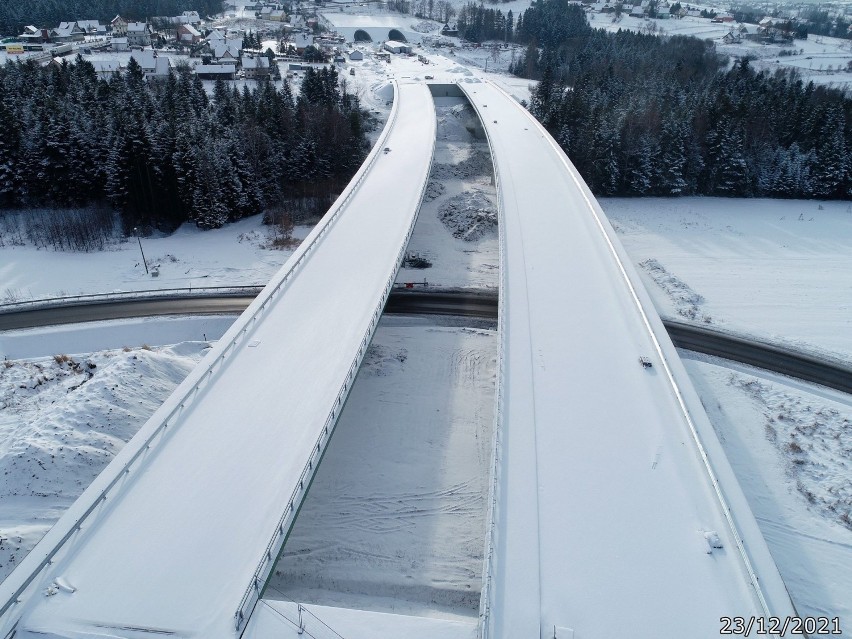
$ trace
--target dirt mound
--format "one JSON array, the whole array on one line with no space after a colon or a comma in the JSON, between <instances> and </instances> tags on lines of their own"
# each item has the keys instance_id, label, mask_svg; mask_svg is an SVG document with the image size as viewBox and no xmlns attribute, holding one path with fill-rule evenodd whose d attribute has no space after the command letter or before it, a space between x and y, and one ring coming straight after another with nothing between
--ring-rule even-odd
<instances>
[{"instance_id":1,"label":"dirt mound","mask_svg":"<svg viewBox=\"0 0 852 639\"><path fill-rule=\"evenodd\" d=\"M445 187L443 183L430 179L427 185L424 195L424 202L430 202L441 196L445 191Z\"/></svg>"},{"instance_id":2,"label":"dirt mound","mask_svg":"<svg viewBox=\"0 0 852 639\"><path fill-rule=\"evenodd\" d=\"M497 211L493 200L480 190L470 190L450 199L439 209L439 216L444 225L451 231L454 237L471 242L494 233L497 226Z\"/></svg>"},{"instance_id":3,"label":"dirt mound","mask_svg":"<svg viewBox=\"0 0 852 639\"><path fill-rule=\"evenodd\" d=\"M487 178L490 180L493 171L493 167L489 153L484 150L476 150L466 159L454 164L435 164L432 169L431 177L438 180L459 179Z\"/></svg>"}]
</instances>

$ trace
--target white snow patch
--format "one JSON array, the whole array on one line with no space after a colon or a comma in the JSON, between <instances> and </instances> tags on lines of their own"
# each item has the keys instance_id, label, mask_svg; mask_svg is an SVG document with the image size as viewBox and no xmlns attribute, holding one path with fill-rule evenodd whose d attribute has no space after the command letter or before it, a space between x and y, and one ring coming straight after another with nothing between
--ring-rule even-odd
<instances>
[{"instance_id":1,"label":"white snow patch","mask_svg":"<svg viewBox=\"0 0 852 639\"><path fill-rule=\"evenodd\" d=\"M175 346L104 351L78 357L64 355L29 361L8 361L0 364L0 473L4 477L0 489L0 578L4 578L42 537L61 514L120 450L202 357L209 345L205 342L192 342Z\"/></svg>"},{"instance_id":2,"label":"white snow patch","mask_svg":"<svg viewBox=\"0 0 852 639\"><path fill-rule=\"evenodd\" d=\"M852 627L852 529L844 518L850 511L850 436L852 432L852 403L847 395L800 383L794 383L783 377L741 366L733 373L727 362L706 356L690 353L682 360L699 394L746 496L800 616L839 616L841 629Z\"/></svg>"},{"instance_id":3,"label":"white snow patch","mask_svg":"<svg viewBox=\"0 0 852 639\"><path fill-rule=\"evenodd\" d=\"M686 197L682 198L600 198L600 204L618 230L619 237L633 262L664 265L665 272L656 273L678 283L661 288L649 269L638 269L660 314L675 317L682 308L688 313L693 304L683 299L699 292L703 302L694 306L698 321L710 316L715 326L849 361L852 356L852 203L843 201L821 202L815 201Z\"/></svg>"},{"instance_id":4,"label":"white snow patch","mask_svg":"<svg viewBox=\"0 0 852 639\"><path fill-rule=\"evenodd\" d=\"M678 277L670 273L655 259L649 258L639 263L639 264L650 276L654 281L672 300L675 304L677 313L685 318L693 320L700 320L706 323L711 323L711 318L701 312L700 307L704 302L704 298L693 290Z\"/></svg>"},{"instance_id":5,"label":"white snow patch","mask_svg":"<svg viewBox=\"0 0 852 639\"><path fill-rule=\"evenodd\" d=\"M452 233L454 237L470 242L477 240L487 235L496 236L497 218L497 210L492 198L479 190L471 190L449 199L442 206L439 212L441 220Z\"/></svg>"},{"instance_id":6,"label":"white snow patch","mask_svg":"<svg viewBox=\"0 0 852 639\"><path fill-rule=\"evenodd\" d=\"M214 230L202 231L190 224L185 224L172 234L140 239L149 270L158 272L157 278L146 274L139 243L134 237L103 251L86 253L64 252L40 249L30 245L9 245L0 247L0 304L23 300L84 294L175 288L194 289L213 286L264 285L292 254L296 247L286 250L269 250L269 228L261 224L261 216L253 216ZM294 237L302 240L310 231L310 227L296 227Z\"/></svg>"},{"instance_id":7,"label":"white snow patch","mask_svg":"<svg viewBox=\"0 0 852 639\"><path fill-rule=\"evenodd\" d=\"M274 599L282 597L304 602L428 616L471 617L478 610L493 410L496 334L489 330L430 325L401 318L384 318L361 368L330 445L264 596Z\"/></svg>"}]
</instances>

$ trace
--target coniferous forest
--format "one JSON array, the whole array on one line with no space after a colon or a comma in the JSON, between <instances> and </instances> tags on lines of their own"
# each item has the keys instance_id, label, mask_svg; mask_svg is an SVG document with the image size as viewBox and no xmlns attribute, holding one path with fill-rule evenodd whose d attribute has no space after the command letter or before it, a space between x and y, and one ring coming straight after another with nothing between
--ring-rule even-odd
<instances>
[{"instance_id":1,"label":"coniferous forest","mask_svg":"<svg viewBox=\"0 0 852 639\"><path fill-rule=\"evenodd\" d=\"M784 198L849 198L852 194L852 100L844 92L803 81L794 71L776 73L756 72L747 59L730 62L718 55L712 42L686 37L663 37L627 31L612 33L590 28L581 9L562 0L537 0L520 17L514 28L514 39L529 46L511 70L518 76L540 79L528 108L559 142L596 195L677 195L764 196Z\"/></svg>"},{"instance_id":2,"label":"coniferous forest","mask_svg":"<svg viewBox=\"0 0 852 639\"><path fill-rule=\"evenodd\" d=\"M211 100L205 92L201 81L185 67L161 82L148 82L133 58L126 73L114 76L109 82L98 79L92 65L78 58L75 63L43 68L31 63L9 63L0 70L0 208L81 206L107 200L120 212L125 230L138 226L172 229L184 221L192 221L202 228L214 228L245 216L260 213L265 205L284 197L315 196L341 190L362 163L368 149L358 99L341 87L335 69L307 70L297 99L286 82L280 90L268 82L261 82L256 89L239 91L218 80Z\"/></svg>"}]
</instances>

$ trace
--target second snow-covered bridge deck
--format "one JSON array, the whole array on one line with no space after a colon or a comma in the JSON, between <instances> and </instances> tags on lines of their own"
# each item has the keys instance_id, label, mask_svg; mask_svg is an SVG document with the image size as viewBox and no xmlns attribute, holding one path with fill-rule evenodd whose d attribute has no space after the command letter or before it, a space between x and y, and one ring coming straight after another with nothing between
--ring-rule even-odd
<instances>
[{"instance_id":1,"label":"second snow-covered bridge deck","mask_svg":"<svg viewBox=\"0 0 852 639\"><path fill-rule=\"evenodd\" d=\"M499 372L498 452L486 583L483 596L483 635L503 639L531 638L710 637L719 634L722 616L793 615L785 588L709 422L648 297L596 201L567 158L541 126L515 100L488 82L461 85L483 121L492 150L498 182L501 234L501 360ZM648 368L638 358L648 357Z\"/></svg>"},{"instance_id":2,"label":"second snow-covered bridge deck","mask_svg":"<svg viewBox=\"0 0 852 639\"><path fill-rule=\"evenodd\" d=\"M399 86L390 119L370 158L321 224L215 348L1 587L2 602L21 599L5 610L0 637L17 621L18 637L178 636L211 639L238 636L288 531L373 332L410 236L431 164L436 122L432 98L423 83Z\"/></svg>"}]
</instances>

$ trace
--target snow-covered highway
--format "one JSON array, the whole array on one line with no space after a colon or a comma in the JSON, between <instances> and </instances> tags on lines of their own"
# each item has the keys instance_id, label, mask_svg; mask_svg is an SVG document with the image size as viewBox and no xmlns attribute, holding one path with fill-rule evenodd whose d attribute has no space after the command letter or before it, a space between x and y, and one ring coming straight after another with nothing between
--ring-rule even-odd
<instances>
[{"instance_id":1,"label":"snow-covered highway","mask_svg":"<svg viewBox=\"0 0 852 639\"><path fill-rule=\"evenodd\" d=\"M173 636L213 638L236 636L253 609L259 592L297 512L376 324L412 230L430 166L435 137L435 109L425 86L419 83L399 85L389 124L364 166L323 221L206 358L0 587L0 637L17 628L17 637Z\"/></svg>"},{"instance_id":2,"label":"snow-covered highway","mask_svg":"<svg viewBox=\"0 0 852 639\"><path fill-rule=\"evenodd\" d=\"M461 83L485 126L495 162L500 203L501 255L501 360L499 369L498 450L482 616L484 636L509 639L520 637L710 637L719 633L721 616L794 615L788 595L749 508L661 322L599 206L567 158L533 117L506 93L489 83Z\"/></svg>"}]
</instances>

